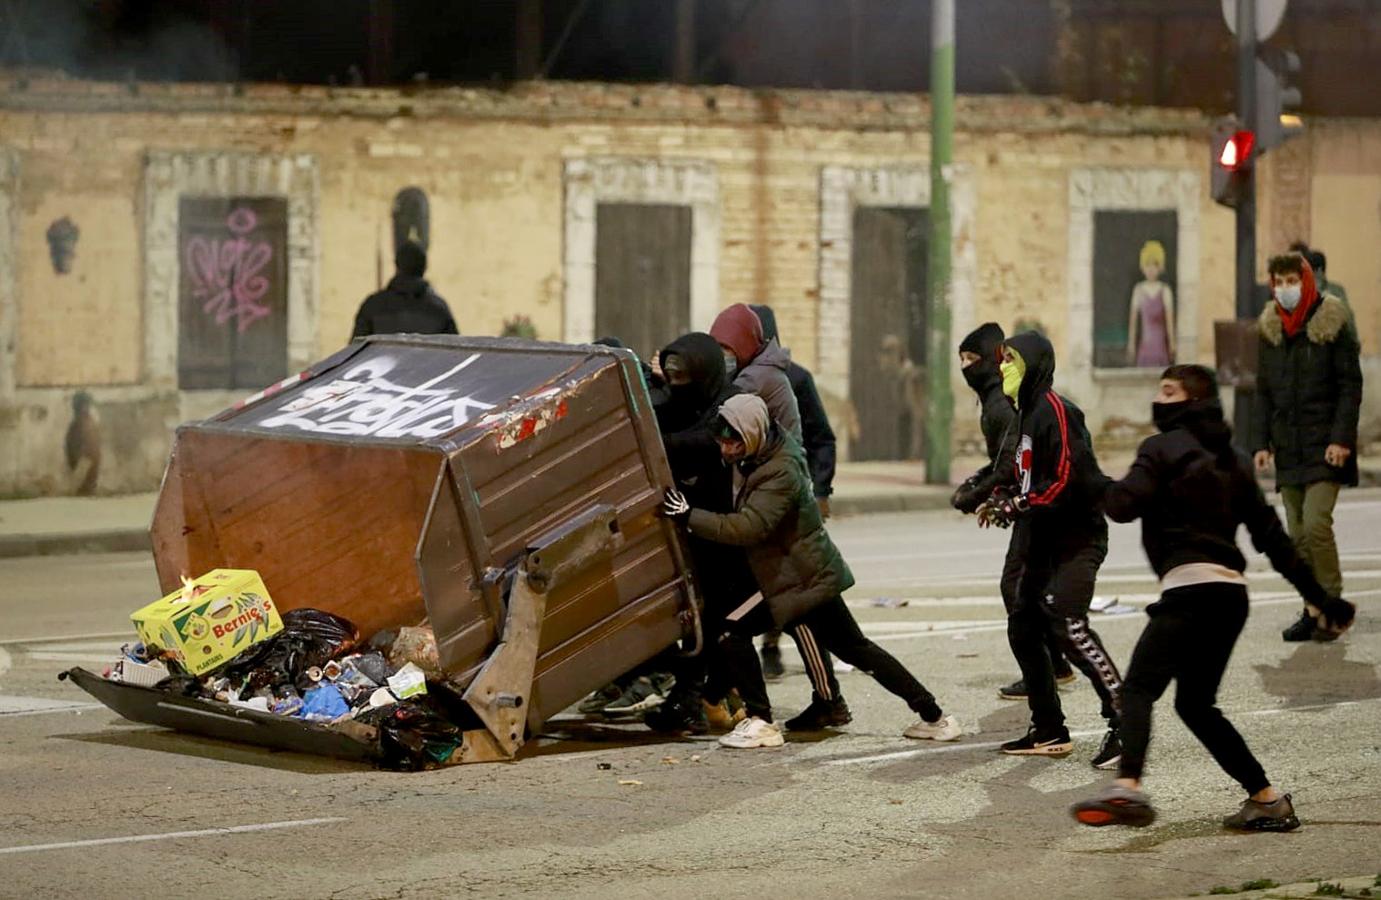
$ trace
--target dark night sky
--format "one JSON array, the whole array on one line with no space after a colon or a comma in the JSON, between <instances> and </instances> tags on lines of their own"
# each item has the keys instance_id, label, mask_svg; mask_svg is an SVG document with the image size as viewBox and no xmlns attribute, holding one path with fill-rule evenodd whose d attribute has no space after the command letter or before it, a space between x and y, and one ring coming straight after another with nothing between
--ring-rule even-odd
<instances>
[{"instance_id":1,"label":"dark night sky","mask_svg":"<svg viewBox=\"0 0 1381 900\"><path fill-rule=\"evenodd\" d=\"M62 70L73 76L103 79L283 81L305 83L408 83L423 72L431 83L504 83L516 78L516 0L0 0L0 64ZM1232 84L1231 43L1214 0L963 0L957 4L957 80L960 93L1032 92L1125 102L1225 108ZM698 0L695 36L696 82L762 86L925 90L928 80L929 0ZM670 81L675 41L675 0L543 0L541 58L552 58L548 78L585 80ZM1304 55L1305 110L1350 114L1381 114L1381 99L1354 76L1381 58L1381 0L1291 0L1290 15L1276 41ZM1070 11L1062 63L1060 7ZM856 26L860 52L855 60L850 36Z\"/></svg>"}]
</instances>

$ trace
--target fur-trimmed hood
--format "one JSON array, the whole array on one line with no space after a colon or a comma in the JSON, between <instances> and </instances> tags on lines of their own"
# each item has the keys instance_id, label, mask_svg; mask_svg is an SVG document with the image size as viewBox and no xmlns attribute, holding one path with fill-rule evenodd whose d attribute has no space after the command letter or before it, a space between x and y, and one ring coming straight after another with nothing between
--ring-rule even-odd
<instances>
[{"instance_id":1,"label":"fur-trimmed hood","mask_svg":"<svg viewBox=\"0 0 1381 900\"><path fill-rule=\"evenodd\" d=\"M1308 321L1305 331L1309 339L1316 344L1327 344L1335 340L1349 322L1347 307L1336 296L1325 293ZM1284 327L1273 300L1263 310L1258 320L1258 332L1272 346L1280 346L1284 339Z\"/></svg>"}]
</instances>

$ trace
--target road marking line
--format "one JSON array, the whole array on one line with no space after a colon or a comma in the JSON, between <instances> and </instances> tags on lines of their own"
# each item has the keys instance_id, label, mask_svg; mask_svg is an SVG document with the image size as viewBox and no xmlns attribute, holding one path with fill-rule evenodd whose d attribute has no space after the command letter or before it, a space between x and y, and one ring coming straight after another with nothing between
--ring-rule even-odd
<instances>
[{"instance_id":1,"label":"road marking line","mask_svg":"<svg viewBox=\"0 0 1381 900\"><path fill-rule=\"evenodd\" d=\"M988 741L977 743L951 743L939 746L856 757L826 760L819 764L830 766L843 766L873 763L967 750L997 749L1004 741ZM1370 703L1381 702L1381 697L1334 702L1238 711L1229 710L1225 712L1229 718L1261 717L1292 712L1303 712L1339 708ZM1106 726L1094 729L1070 730L1070 737L1087 737L1105 734ZM813 760L801 760L801 762L813 762Z\"/></svg>"},{"instance_id":2,"label":"road marking line","mask_svg":"<svg viewBox=\"0 0 1381 900\"><path fill-rule=\"evenodd\" d=\"M41 661L89 663L100 665L113 664L120 656L118 648L113 648L108 652L103 653L87 652L57 651L28 651L24 654L26 659Z\"/></svg>"},{"instance_id":3,"label":"road marking line","mask_svg":"<svg viewBox=\"0 0 1381 900\"><path fill-rule=\"evenodd\" d=\"M0 694L0 715L12 714L24 712L55 710L87 705L78 701L69 701L57 699Z\"/></svg>"},{"instance_id":4,"label":"road marking line","mask_svg":"<svg viewBox=\"0 0 1381 900\"><path fill-rule=\"evenodd\" d=\"M121 639L129 641L133 633L131 629L126 631L60 635L54 636L36 636L16 638L8 638L0 640L0 646L42 644L61 642L88 641L102 639Z\"/></svg>"},{"instance_id":5,"label":"road marking line","mask_svg":"<svg viewBox=\"0 0 1381 900\"><path fill-rule=\"evenodd\" d=\"M32 845L24 845L0 848L0 854L9 854L105 845L213 836L304 827L349 821L342 817L329 817L197 830L189 831L62 842Z\"/></svg>"},{"instance_id":6,"label":"road marking line","mask_svg":"<svg viewBox=\"0 0 1381 900\"><path fill-rule=\"evenodd\" d=\"M86 712L92 710L106 710L107 706L103 703L74 703L55 707L51 707L46 710L16 710L12 712L0 712L0 721L6 721L6 719L17 719L23 715L51 715L55 712Z\"/></svg>"}]
</instances>

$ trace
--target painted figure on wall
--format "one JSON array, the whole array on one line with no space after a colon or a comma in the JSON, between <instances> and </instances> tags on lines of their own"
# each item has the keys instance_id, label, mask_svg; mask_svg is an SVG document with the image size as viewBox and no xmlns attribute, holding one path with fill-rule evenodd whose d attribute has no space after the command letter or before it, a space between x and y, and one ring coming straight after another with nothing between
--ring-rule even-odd
<instances>
[{"instance_id":1,"label":"painted figure on wall","mask_svg":"<svg viewBox=\"0 0 1381 900\"><path fill-rule=\"evenodd\" d=\"M1175 209L1095 210L1092 260L1093 344L1092 362L1095 368L1138 368L1149 374L1175 362L1177 347L1175 328L1178 286L1178 216Z\"/></svg>"},{"instance_id":2,"label":"painted figure on wall","mask_svg":"<svg viewBox=\"0 0 1381 900\"><path fill-rule=\"evenodd\" d=\"M1160 278L1166 267L1166 255L1164 245L1155 240L1147 240L1142 246L1139 258L1139 266L1145 279L1136 284L1131 293L1128 332L1127 357L1129 366L1162 368L1173 363L1175 356L1174 321L1174 290Z\"/></svg>"}]
</instances>

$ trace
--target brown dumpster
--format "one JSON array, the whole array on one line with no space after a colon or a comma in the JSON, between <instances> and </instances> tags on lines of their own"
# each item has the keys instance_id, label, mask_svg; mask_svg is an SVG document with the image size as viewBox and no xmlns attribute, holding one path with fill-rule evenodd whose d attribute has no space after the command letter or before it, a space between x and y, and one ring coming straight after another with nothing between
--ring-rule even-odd
<instances>
[{"instance_id":1,"label":"brown dumpster","mask_svg":"<svg viewBox=\"0 0 1381 900\"><path fill-rule=\"evenodd\" d=\"M174 590L181 577L219 568L256 569L281 610L313 606L351 619L363 634L429 620L449 686L460 692L486 727L467 733L457 761L509 757L523 741L523 723L533 729L574 701L684 638L698 650L698 609L680 535L655 513L671 478L638 364L628 351L497 339L395 335L368 338L210 420L179 427L151 530L157 571L164 592Z\"/></svg>"}]
</instances>

